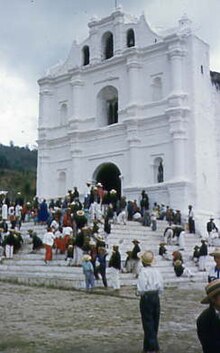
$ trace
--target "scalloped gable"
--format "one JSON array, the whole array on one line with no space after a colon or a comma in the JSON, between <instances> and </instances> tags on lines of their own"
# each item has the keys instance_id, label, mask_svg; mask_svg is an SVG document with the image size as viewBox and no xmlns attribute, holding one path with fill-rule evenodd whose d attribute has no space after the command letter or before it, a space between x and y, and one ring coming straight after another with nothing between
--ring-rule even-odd
<instances>
[{"instance_id":1,"label":"scalloped gable","mask_svg":"<svg viewBox=\"0 0 220 353\"><path fill-rule=\"evenodd\" d=\"M146 20L146 18L144 14L142 14L139 19L138 23L135 25L136 29L136 38L137 46L143 48L151 45L163 40L162 37L152 30L150 26Z\"/></svg>"},{"instance_id":2,"label":"scalloped gable","mask_svg":"<svg viewBox=\"0 0 220 353\"><path fill-rule=\"evenodd\" d=\"M67 58L63 63L59 62L51 67L46 71L46 76L55 77L66 73L72 69L81 67L82 63L82 48L86 45L88 45L92 51L92 47L91 34L94 29L98 33L96 46L99 46L99 42L101 34L106 31L114 28L115 23L121 23L121 29L124 35L128 29L133 29L135 33L135 48L144 48L152 45L158 42L163 40L163 38L151 29L149 24L147 22L144 13L139 18L123 13L120 8L119 8L109 16L101 19L93 18L88 24L89 30L89 34L85 40L80 43L74 40L71 47L69 54ZM126 48L126 44L122 42L122 52ZM99 58L99 59L101 63L101 58Z\"/></svg>"}]
</instances>

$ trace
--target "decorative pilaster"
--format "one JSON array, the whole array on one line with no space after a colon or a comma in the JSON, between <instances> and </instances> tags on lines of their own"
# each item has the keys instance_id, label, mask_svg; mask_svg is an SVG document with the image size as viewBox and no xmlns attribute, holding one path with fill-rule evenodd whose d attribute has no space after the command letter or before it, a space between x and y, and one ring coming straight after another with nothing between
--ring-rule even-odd
<instances>
[{"instance_id":1,"label":"decorative pilaster","mask_svg":"<svg viewBox=\"0 0 220 353\"><path fill-rule=\"evenodd\" d=\"M187 130L186 126L187 120L185 115L185 111L182 109L171 109L166 111L169 115L170 132L172 137L173 149L172 147L173 155L173 180L186 180L186 150Z\"/></svg>"},{"instance_id":2,"label":"decorative pilaster","mask_svg":"<svg viewBox=\"0 0 220 353\"><path fill-rule=\"evenodd\" d=\"M76 123L77 122L80 120L81 115L81 111L83 102L82 95L82 91L84 84L84 83L81 79L80 74L78 75L73 77L70 83L71 83L72 89L72 115L69 120L70 126L70 130L74 130L77 128Z\"/></svg>"},{"instance_id":3,"label":"decorative pilaster","mask_svg":"<svg viewBox=\"0 0 220 353\"><path fill-rule=\"evenodd\" d=\"M50 124L50 119L52 103L53 95L53 91L48 89L42 89L39 94L40 95L39 104L39 128L48 127Z\"/></svg>"},{"instance_id":4,"label":"decorative pilaster","mask_svg":"<svg viewBox=\"0 0 220 353\"><path fill-rule=\"evenodd\" d=\"M48 198L49 191L48 188L48 184L47 184L50 179L48 175L49 161L49 156L47 153L46 149L42 150L42 148L38 155L38 159L37 176L37 196L41 198Z\"/></svg>"},{"instance_id":5,"label":"decorative pilaster","mask_svg":"<svg viewBox=\"0 0 220 353\"><path fill-rule=\"evenodd\" d=\"M141 182L142 171L141 164L142 163L140 153L140 148L141 140L139 136L138 126L136 121L132 120L130 121L126 121L127 127L127 140L129 147L128 161L129 165L129 187L137 187Z\"/></svg>"},{"instance_id":6,"label":"decorative pilaster","mask_svg":"<svg viewBox=\"0 0 220 353\"><path fill-rule=\"evenodd\" d=\"M175 42L170 44L168 48L168 55L170 62L170 68L171 88L171 95L176 95L181 94L184 92L183 81L183 58L186 54L186 50L185 49L181 43L179 39L178 41Z\"/></svg>"},{"instance_id":7,"label":"decorative pilaster","mask_svg":"<svg viewBox=\"0 0 220 353\"><path fill-rule=\"evenodd\" d=\"M115 12L113 13L114 17L114 55L120 55L125 47L125 45L123 39L123 29L124 19L124 15L122 11L121 12L122 8L121 6L118 6Z\"/></svg>"},{"instance_id":8,"label":"decorative pilaster","mask_svg":"<svg viewBox=\"0 0 220 353\"><path fill-rule=\"evenodd\" d=\"M137 105L139 101L140 97L140 72L141 66L138 59L137 55L133 55L128 58L127 65L128 77L129 97L128 96L129 105ZM136 50L134 47L134 51Z\"/></svg>"},{"instance_id":9,"label":"decorative pilaster","mask_svg":"<svg viewBox=\"0 0 220 353\"><path fill-rule=\"evenodd\" d=\"M79 185L81 181L81 171L82 173L81 163L82 151L78 146L78 137L75 133L71 142L71 149L72 167L72 186L79 186Z\"/></svg>"},{"instance_id":10,"label":"decorative pilaster","mask_svg":"<svg viewBox=\"0 0 220 353\"><path fill-rule=\"evenodd\" d=\"M98 37L97 22L95 18L89 23L90 31L90 44L91 42L90 49L90 64L95 64L99 62L100 60L101 55L98 43Z\"/></svg>"}]
</instances>

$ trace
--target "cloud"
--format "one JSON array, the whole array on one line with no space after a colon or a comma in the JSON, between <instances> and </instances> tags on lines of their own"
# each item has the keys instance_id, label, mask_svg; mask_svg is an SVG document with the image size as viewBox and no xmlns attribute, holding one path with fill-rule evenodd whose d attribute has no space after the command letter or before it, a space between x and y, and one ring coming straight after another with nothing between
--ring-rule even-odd
<instances>
[{"instance_id":1,"label":"cloud","mask_svg":"<svg viewBox=\"0 0 220 353\"><path fill-rule=\"evenodd\" d=\"M5 144L9 144L10 141L14 141L16 145L22 145L27 144L32 145L36 145L37 129L37 117L36 113L38 108L37 98L31 86L27 84L24 78L17 76L12 72L8 72L6 68L0 63L0 95L1 99L0 112L1 121L0 138L0 143Z\"/></svg>"}]
</instances>

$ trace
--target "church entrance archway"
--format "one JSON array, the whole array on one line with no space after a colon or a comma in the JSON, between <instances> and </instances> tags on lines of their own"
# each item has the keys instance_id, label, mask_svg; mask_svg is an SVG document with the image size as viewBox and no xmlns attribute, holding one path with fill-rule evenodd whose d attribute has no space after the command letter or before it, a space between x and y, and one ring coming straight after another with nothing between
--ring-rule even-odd
<instances>
[{"instance_id":1,"label":"church entrance archway","mask_svg":"<svg viewBox=\"0 0 220 353\"><path fill-rule=\"evenodd\" d=\"M120 177L121 173L119 169L115 164L111 163L104 163L97 168L94 174L93 178L96 183L101 183L103 186L105 190L109 191L113 189L115 189L116 190L119 197L121 196L121 181Z\"/></svg>"}]
</instances>

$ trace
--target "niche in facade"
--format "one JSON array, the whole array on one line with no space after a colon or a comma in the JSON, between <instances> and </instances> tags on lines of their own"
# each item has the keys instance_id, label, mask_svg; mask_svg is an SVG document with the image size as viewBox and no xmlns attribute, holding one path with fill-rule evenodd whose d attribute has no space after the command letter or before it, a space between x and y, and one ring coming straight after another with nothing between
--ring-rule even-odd
<instances>
[{"instance_id":1,"label":"niche in facade","mask_svg":"<svg viewBox=\"0 0 220 353\"><path fill-rule=\"evenodd\" d=\"M83 66L89 65L90 61L90 51L89 46L85 45L87 46L84 46L82 50L83 58Z\"/></svg>"},{"instance_id":2,"label":"niche in facade","mask_svg":"<svg viewBox=\"0 0 220 353\"><path fill-rule=\"evenodd\" d=\"M118 123L118 91L115 87L111 86L105 86L99 93L97 97L97 118L98 126L103 126L110 125Z\"/></svg>"},{"instance_id":3,"label":"niche in facade","mask_svg":"<svg viewBox=\"0 0 220 353\"><path fill-rule=\"evenodd\" d=\"M164 170L163 159L161 157L157 157L154 161L154 182L156 183L160 183L164 182Z\"/></svg>"},{"instance_id":4,"label":"niche in facade","mask_svg":"<svg viewBox=\"0 0 220 353\"><path fill-rule=\"evenodd\" d=\"M67 104L65 103L63 103L60 108L60 125L62 126L67 124L68 110Z\"/></svg>"},{"instance_id":5,"label":"niche in facade","mask_svg":"<svg viewBox=\"0 0 220 353\"><path fill-rule=\"evenodd\" d=\"M129 29L127 32L127 47L134 47L135 45L135 34L133 29Z\"/></svg>"},{"instance_id":6,"label":"niche in facade","mask_svg":"<svg viewBox=\"0 0 220 353\"><path fill-rule=\"evenodd\" d=\"M60 197L64 197L66 194L66 172L62 171L60 173L59 171L58 178L58 196Z\"/></svg>"},{"instance_id":7,"label":"niche in facade","mask_svg":"<svg viewBox=\"0 0 220 353\"><path fill-rule=\"evenodd\" d=\"M158 101L162 99L162 81L161 77L156 77L153 79L152 86L152 101Z\"/></svg>"},{"instance_id":8,"label":"niche in facade","mask_svg":"<svg viewBox=\"0 0 220 353\"><path fill-rule=\"evenodd\" d=\"M104 60L109 59L114 56L114 47L113 34L111 32L107 32L103 35L102 42L102 49L103 55L102 55Z\"/></svg>"}]
</instances>

